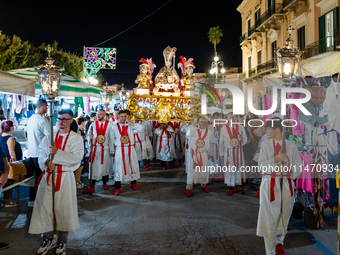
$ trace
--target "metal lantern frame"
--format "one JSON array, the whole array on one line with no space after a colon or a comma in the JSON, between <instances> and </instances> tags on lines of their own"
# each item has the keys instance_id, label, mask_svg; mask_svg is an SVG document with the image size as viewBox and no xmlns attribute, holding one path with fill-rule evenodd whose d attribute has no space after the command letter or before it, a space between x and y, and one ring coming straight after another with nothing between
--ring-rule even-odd
<instances>
[{"instance_id":1,"label":"metal lantern frame","mask_svg":"<svg viewBox=\"0 0 340 255\"><path fill-rule=\"evenodd\" d=\"M101 94L102 102L106 107L106 109L109 105L113 97L113 91L111 90L106 86L105 88L104 86L104 91L100 92Z\"/></svg>"},{"instance_id":2,"label":"metal lantern frame","mask_svg":"<svg viewBox=\"0 0 340 255\"><path fill-rule=\"evenodd\" d=\"M297 75L299 61L300 61L302 53L299 49L299 48L293 46L293 39L292 41L290 37L286 40L286 44L284 47L276 49L275 52L277 55L277 63L279 75L285 86L289 86L291 82L295 80Z\"/></svg>"},{"instance_id":3,"label":"metal lantern frame","mask_svg":"<svg viewBox=\"0 0 340 255\"><path fill-rule=\"evenodd\" d=\"M39 84L40 84L43 97L47 98L46 99L49 104L50 116L51 126L50 124L51 132L51 136L50 138L51 146L54 146L53 123L53 105L55 98L59 96L59 91L62 73L64 70L64 68L53 65L54 60L50 56L52 49L49 44L46 49L48 52L48 56L45 61L46 65L42 66L39 68L34 68L38 75L36 79ZM53 234L55 238L57 234L56 230L56 226L55 201L55 170L51 170L52 180L52 205L53 223L52 221L53 227ZM53 161L53 154L51 154L50 161Z\"/></svg>"}]
</instances>

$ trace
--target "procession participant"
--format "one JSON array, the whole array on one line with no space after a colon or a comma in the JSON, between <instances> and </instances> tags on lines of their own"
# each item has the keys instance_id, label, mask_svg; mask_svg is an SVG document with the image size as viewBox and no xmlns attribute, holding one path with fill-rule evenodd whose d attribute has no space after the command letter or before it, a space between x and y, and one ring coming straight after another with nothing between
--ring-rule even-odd
<instances>
[{"instance_id":1,"label":"procession participant","mask_svg":"<svg viewBox=\"0 0 340 255\"><path fill-rule=\"evenodd\" d=\"M90 126L93 122L97 120L97 116L95 112L92 112L90 115L90 121L87 122L85 128L85 132L87 135Z\"/></svg>"},{"instance_id":2,"label":"procession participant","mask_svg":"<svg viewBox=\"0 0 340 255\"><path fill-rule=\"evenodd\" d=\"M92 188L90 187L83 191L83 193L91 193L95 192L95 185L96 179L102 177L102 185L104 190L108 190L108 186L107 184L109 177L110 162L111 160L110 154L114 152L114 141L112 138L112 131L111 129L112 125L109 121L105 119L106 115L105 111L103 109L99 109L97 113L97 120L91 124L90 129L90 134L89 139L92 146L92 151L90 156L89 169L89 179L91 179L91 168L92 170Z\"/></svg>"},{"instance_id":3,"label":"procession participant","mask_svg":"<svg viewBox=\"0 0 340 255\"><path fill-rule=\"evenodd\" d=\"M136 182L140 177L139 167L138 162L138 158L134 146L134 132L142 132L143 126L139 124L134 124L130 119L129 121L128 116L125 110L121 110L118 115L120 120L114 124L112 128L113 132L113 139L115 142L115 152L111 155L120 160L115 160L115 171L114 175L115 185L115 190L114 195L119 195L121 186L121 182L125 182L130 181L134 190L138 190Z\"/></svg>"},{"instance_id":4,"label":"procession participant","mask_svg":"<svg viewBox=\"0 0 340 255\"><path fill-rule=\"evenodd\" d=\"M221 113L215 112L212 116L211 121L213 122L208 127L211 131L213 133L212 150L212 156L210 160L209 161L209 165L212 166L210 174L211 174L211 178L210 182L213 183L215 182L215 176L217 173L216 168L217 170L217 166L221 166L222 165L221 163L219 150L220 130L221 126L220 124L216 124L215 125L214 120L222 118L220 117ZM221 175L220 177L224 179Z\"/></svg>"},{"instance_id":5,"label":"procession participant","mask_svg":"<svg viewBox=\"0 0 340 255\"><path fill-rule=\"evenodd\" d=\"M184 142L185 154L185 173L188 173L188 170L190 166L191 158L189 154L190 150L189 151L190 140L190 136L187 136L187 132L188 130L192 125L193 124L187 122L183 124L181 128L181 133L184 133L185 137L184 135L185 140Z\"/></svg>"},{"instance_id":6,"label":"procession participant","mask_svg":"<svg viewBox=\"0 0 340 255\"><path fill-rule=\"evenodd\" d=\"M227 116L228 123L222 126L220 130L220 153L221 161L223 162L222 166L227 166L227 171L225 171L225 183L229 186L230 190L228 191L227 195L232 195L236 191L238 191L236 184L241 186L241 174L240 170L241 166L244 166L244 157L242 149L242 146L247 142L247 138L245 130L243 126L239 124L235 124L235 118L232 112L229 112Z\"/></svg>"},{"instance_id":7,"label":"procession participant","mask_svg":"<svg viewBox=\"0 0 340 255\"><path fill-rule=\"evenodd\" d=\"M169 124L171 125L174 131L173 135L175 150L175 159L177 159L180 166L182 165L182 159L185 153L184 147L182 142L183 136L181 138L181 131L180 133L182 123L180 122L170 122Z\"/></svg>"},{"instance_id":8,"label":"procession participant","mask_svg":"<svg viewBox=\"0 0 340 255\"><path fill-rule=\"evenodd\" d=\"M48 250L54 245L56 241L53 237L52 228L53 228L52 215L52 181L51 170L56 170L55 197L55 205L56 229L58 233L58 242L56 252L58 255L66 254L66 244L69 231L73 231L79 227L75 179L74 172L80 165L84 154L83 138L78 134L70 130L70 125L73 120L73 112L68 109L62 109L58 114L59 129L54 137L54 141L55 145L50 146L50 135L45 136L39 146L39 167L43 170L40 181L35 202L29 229L29 233L34 234L42 234L43 242L36 254L47 254ZM50 159L53 153L53 160Z\"/></svg>"},{"instance_id":9,"label":"procession participant","mask_svg":"<svg viewBox=\"0 0 340 255\"><path fill-rule=\"evenodd\" d=\"M153 130L152 144L153 148L154 156L156 156L157 152L157 144L158 136L154 133L157 128L161 126L161 124L157 121L152 121L152 132ZM156 161L156 157L153 158L155 159L152 159L152 162Z\"/></svg>"},{"instance_id":10,"label":"procession participant","mask_svg":"<svg viewBox=\"0 0 340 255\"><path fill-rule=\"evenodd\" d=\"M266 254L285 254L282 246L286 234L289 221L294 205L294 198L293 193L294 187L293 180L299 175L298 171L293 171L293 169L298 169L301 165L301 161L298 150L296 145L285 139L284 153L281 152L282 140L283 140L282 133L281 118L275 117L266 122L265 128L268 139L262 142L260 149L259 164L262 176L262 182L260 188L260 205L258 217L257 235L264 237ZM282 162L285 162L285 167L282 168ZM283 171L283 179L279 176Z\"/></svg>"},{"instance_id":11,"label":"procession participant","mask_svg":"<svg viewBox=\"0 0 340 255\"><path fill-rule=\"evenodd\" d=\"M161 126L157 128L154 132L157 136L157 147L156 158L161 161L161 165L163 170L167 169L166 168L166 163L169 162L169 166L170 170L172 167L172 163L174 155L174 145L172 135L174 132L173 128L170 125L166 124L161 124Z\"/></svg>"},{"instance_id":12,"label":"procession participant","mask_svg":"<svg viewBox=\"0 0 340 255\"><path fill-rule=\"evenodd\" d=\"M146 145L147 161L147 166L150 167L151 165L150 163L152 159L153 161L154 155L153 147L150 140L153 136L153 132L152 127L153 129L152 122L150 121L144 121L145 125L146 123L146 128L145 141Z\"/></svg>"},{"instance_id":13,"label":"procession participant","mask_svg":"<svg viewBox=\"0 0 340 255\"><path fill-rule=\"evenodd\" d=\"M110 117L109 122L110 120L111 124L114 124L117 120L118 122L118 114L119 110L117 109L115 109L112 117Z\"/></svg>"},{"instance_id":14,"label":"procession participant","mask_svg":"<svg viewBox=\"0 0 340 255\"><path fill-rule=\"evenodd\" d=\"M187 132L187 136L191 138L189 148L189 157L191 157L190 164L188 170L187 177L186 196L191 197L191 189L193 188L193 184L199 183L201 186L203 191L209 192L209 189L205 186L208 182L209 176L209 170L207 169L209 165L209 159L211 156L211 151L213 136L212 132L207 127L208 123L208 119L204 117L200 117L197 123L195 123L189 128Z\"/></svg>"},{"instance_id":15,"label":"procession participant","mask_svg":"<svg viewBox=\"0 0 340 255\"><path fill-rule=\"evenodd\" d=\"M147 165L147 158L146 160L147 155L146 150L145 133L147 132L145 123L142 122L138 120L134 122L137 124L139 124L143 127L141 132L134 131L134 145L139 162L140 164L140 161L143 161L145 170L149 170L149 168Z\"/></svg>"}]
</instances>

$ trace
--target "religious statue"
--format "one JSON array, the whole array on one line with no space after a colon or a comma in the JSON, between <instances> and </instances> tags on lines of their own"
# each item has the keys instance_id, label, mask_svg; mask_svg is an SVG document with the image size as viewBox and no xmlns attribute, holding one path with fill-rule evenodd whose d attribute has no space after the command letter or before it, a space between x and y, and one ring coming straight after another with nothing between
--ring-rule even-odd
<instances>
[{"instance_id":1,"label":"religious statue","mask_svg":"<svg viewBox=\"0 0 340 255\"><path fill-rule=\"evenodd\" d=\"M135 94L149 95L150 93L150 88L152 87L153 83L152 78L152 74L156 66L152 60L153 59L146 59L146 61L143 57L139 62L143 63L139 66L140 72L140 73L135 81L136 84L138 84L138 87L133 90L135 90Z\"/></svg>"},{"instance_id":2,"label":"religious statue","mask_svg":"<svg viewBox=\"0 0 340 255\"><path fill-rule=\"evenodd\" d=\"M193 61L193 58L189 58L187 61L186 58L182 56L180 56L181 61L178 64L178 68L180 68L182 73L183 78L181 80L181 86L184 87L183 96L190 96L191 86L194 84L193 79L193 72L195 68L195 67L192 61Z\"/></svg>"},{"instance_id":3,"label":"religious statue","mask_svg":"<svg viewBox=\"0 0 340 255\"><path fill-rule=\"evenodd\" d=\"M154 94L157 95L176 96L180 96L179 81L179 77L172 63L174 62L175 57L175 53L177 50L177 48L168 46L164 49L163 54L165 62L165 66L161 68L161 69L158 73L155 78L155 87L153 91Z\"/></svg>"}]
</instances>

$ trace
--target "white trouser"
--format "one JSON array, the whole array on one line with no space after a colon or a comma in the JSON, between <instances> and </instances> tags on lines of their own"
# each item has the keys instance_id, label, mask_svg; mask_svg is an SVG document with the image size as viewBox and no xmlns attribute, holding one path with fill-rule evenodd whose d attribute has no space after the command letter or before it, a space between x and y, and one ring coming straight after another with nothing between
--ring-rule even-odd
<instances>
[{"instance_id":1,"label":"white trouser","mask_svg":"<svg viewBox=\"0 0 340 255\"><path fill-rule=\"evenodd\" d=\"M285 235L275 235L277 236L269 237L264 237L265 245L266 255L276 255L275 248L276 244L282 244L283 246L283 241L285 237Z\"/></svg>"}]
</instances>

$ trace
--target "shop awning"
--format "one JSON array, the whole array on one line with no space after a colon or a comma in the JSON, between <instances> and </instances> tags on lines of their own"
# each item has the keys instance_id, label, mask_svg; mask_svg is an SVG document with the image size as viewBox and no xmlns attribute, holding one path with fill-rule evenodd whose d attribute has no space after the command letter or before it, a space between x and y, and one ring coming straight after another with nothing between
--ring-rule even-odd
<instances>
[{"instance_id":1,"label":"shop awning","mask_svg":"<svg viewBox=\"0 0 340 255\"><path fill-rule=\"evenodd\" d=\"M91 85L69 75L62 74L62 78L60 86L59 94L60 96L75 97L86 97L88 96L101 98L100 92L103 90L101 88ZM8 71L7 72L23 78L31 80L36 81L37 74L34 70L34 68L25 68L21 69L17 69ZM35 82L35 95L38 96L41 94L41 89L40 85Z\"/></svg>"},{"instance_id":2,"label":"shop awning","mask_svg":"<svg viewBox=\"0 0 340 255\"><path fill-rule=\"evenodd\" d=\"M22 95L35 96L35 82L30 79L25 78L0 70L0 92L8 93L12 93Z\"/></svg>"},{"instance_id":3,"label":"shop awning","mask_svg":"<svg viewBox=\"0 0 340 255\"><path fill-rule=\"evenodd\" d=\"M330 76L336 73L340 72L340 52L326 52L328 53L321 54L311 58L306 59L300 62L299 66L300 66L298 75L303 77L310 76L317 78ZM275 86L280 84L283 82L279 78L278 72L263 77L263 86L268 87Z\"/></svg>"}]
</instances>

